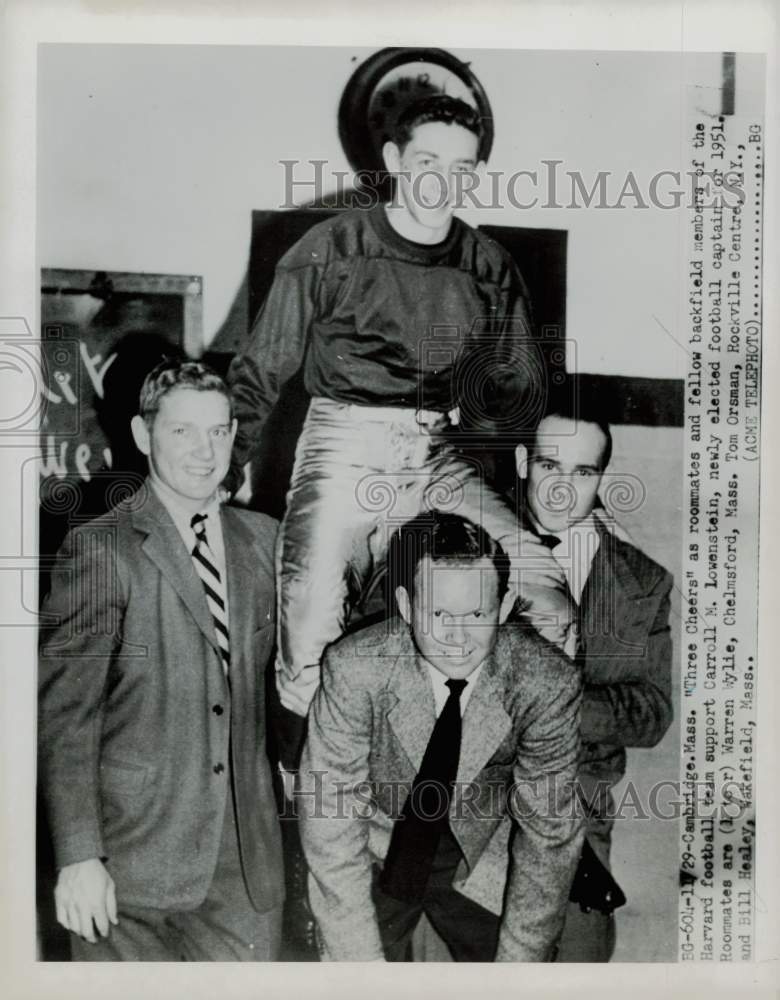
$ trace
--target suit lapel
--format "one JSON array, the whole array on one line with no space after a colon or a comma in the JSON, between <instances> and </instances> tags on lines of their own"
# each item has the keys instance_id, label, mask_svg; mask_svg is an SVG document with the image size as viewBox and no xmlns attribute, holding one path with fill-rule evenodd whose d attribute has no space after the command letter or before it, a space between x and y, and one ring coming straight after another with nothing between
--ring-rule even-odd
<instances>
[{"instance_id":1,"label":"suit lapel","mask_svg":"<svg viewBox=\"0 0 780 1000\"><path fill-rule=\"evenodd\" d=\"M495 651L486 660L466 707L463 720L460 758L458 770L458 783L464 785L474 780L484 767L510 730L512 722L503 705L503 692L497 678L497 663Z\"/></svg>"},{"instance_id":2,"label":"suit lapel","mask_svg":"<svg viewBox=\"0 0 780 1000\"><path fill-rule=\"evenodd\" d=\"M409 638L406 650L396 659L388 688L395 701L386 714L396 736L417 773L420 768L436 719L433 689L426 667L419 662ZM458 775L458 782L468 783L477 776L511 728L511 720L503 707L503 693L497 679L497 663L494 652L486 661L469 700L464 714Z\"/></svg>"},{"instance_id":3,"label":"suit lapel","mask_svg":"<svg viewBox=\"0 0 780 1000\"><path fill-rule=\"evenodd\" d=\"M203 586L193 566L191 557L175 524L147 480L145 502L137 509L132 509L131 517L134 528L146 536L142 544L142 549L179 596L189 611L200 630L219 654L219 649L214 631L213 621L208 607Z\"/></svg>"},{"instance_id":4,"label":"suit lapel","mask_svg":"<svg viewBox=\"0 0 780 1000\"><path fill-rule=\"evenodd\" d=\"M229 626L231 638L231 663L235 662L232 655L234 648L238 653L239 647L238 640L239 636L248 633L253 616L252 602L254 589L247 584L255 570L251 565L250 556L252 539L245 531L244 526L228 507L221 510L221 520L225 553L229 615Z\"/></svg>"},{"instance_id":5,"label":"suit lapel","mask_svg":"<svg viewBox=\"0 0 780 1000\"><path fill-rule=\"evenodd\" d=\"M229 507L222 507L221 512L221 522L225 555L230 637L230 661L229 674L233 698L241 701L253 696L255 679L251 676L254 666L251 654L245 660L244 651L246 641L251 639L257 626L257 588L249 584L258 570L251 565L252 538L242 522Z\"/></svg>"},{"instance_id":6,"label":"suit lapel","mask_svg":"<svg viewBox=\"0 0 780 1000\"><path fill-rule=\"evenodd\" d=\"M388 686L390 695L396 699L387 712L388 722L413 766L415 773L419 771L428 742L436 721L432 684L424 666L420 664L409 637L395 662Z\"/></svg>"},{"instance_id":7,"label":"suit lapel","mask_svg":"<svg viewBox=\"0 0 780 1000\"><path fill-rule=\"evenodd\" d=\"M627 623L633 621L633 610L638 598L642 598L642 588L621 552L622 543L597 520L600 542L582 595L581 614L583 633L592 654L603 642L613 645L616 641L626 648L631 647L631 643L620 637Z\"/></svg>"},{"instance_id":8,"label":"suit lapel","mask_svg":"<svg viewBox=\"0 0 780 1000\"><path fill-rule=\"evenodd\" d=\"M579 617L580 621L580 634L589 639L598 633L598 623L606 621L605 614L608 606L607 597L607 582L608 572L606 564L607 549L610 543L600 534L599 546L594 556L581 596Z\"/></svg>"}]
</instances>

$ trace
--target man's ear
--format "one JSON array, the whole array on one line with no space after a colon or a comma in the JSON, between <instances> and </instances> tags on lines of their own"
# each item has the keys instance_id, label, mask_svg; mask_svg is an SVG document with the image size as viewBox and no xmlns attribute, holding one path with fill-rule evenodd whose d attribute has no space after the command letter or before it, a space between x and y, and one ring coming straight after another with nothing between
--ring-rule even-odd
<instances>
[{"instance_id":1,"label":"man's ear","mask_svg":"<svg viewBox=\"0 0 780 1000\"><path fill-rule=\"evenodd\" d=\"M237 430L237 419L233 418L231 425L230 433L231 447L234 442Z\"/></svg>"},{"instance_id":2,"label":"man's ear","mask_svg":"<svg viewBox=\"0 0 780 1000\"><path fill-rule=\"evenodd\" d=\"M400 173L401 167L401 153L399 148L396 143L389 141L383 145L382 152L383 158L387 171L394 174Z\"/></svg>"},{"instance_id":3,"label":"man's ear","mask_svg":"<svg viewBox=\"0 0 780 1000\"><path fill-rule=\"evenodd\" d=\"M517 474L519 478L524 480L527 478L528 450L524 444L518 444L515 450L515 461Z\"/></svg>"},{"instance_id":4,"label":"man's ear","mask_svg":"<svg viewBox=\"0 0 780 1000\"><path fill-rule=\"evenodd\" d=\"M140 415L135 415L131 421L131 429L133 438L136 445L140 452L146 456L150 456L151 447L149 430L145 421Z\"/></svg>"},{"instance_id":5,"label":"man's ear","mask_svg":"<svg viewBox=\"0 0 780 1000\"><path fill-rule=\"evenodd\" d=\"M500 605L498 623L502 626L506 621L515 603L516 597L516 593L510 588L505 594Z\"/></svg>"},{"instance_id":6,"label":"man's ear","mask_svg":"<svg viewBox=\"0 0 780 1000\"><path fill-rule=\"evenodd\" d=\"M395 589L395 599L401 616L407 624L411 624L412 612L411 601L407 591L404 587L400 586Z\"/></svg>"}]
</instances>

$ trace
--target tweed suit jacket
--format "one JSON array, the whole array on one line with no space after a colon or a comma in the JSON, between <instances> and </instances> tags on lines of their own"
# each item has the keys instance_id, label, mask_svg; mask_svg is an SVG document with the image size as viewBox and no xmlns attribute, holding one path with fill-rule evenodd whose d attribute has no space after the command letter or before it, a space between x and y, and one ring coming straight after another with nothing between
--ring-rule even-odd
<instances>
[{"instance_id":1,"label":"tweed suit jacket","mask_svg":"<svg viewBox=\"0 0 780 1000\"><path fill-rule=\"evenodd\" d=\"M39 663L39 781L48 810L58 867L95 857L103 859L115 883L119 903L175 910L193 909L205 899L214 874L232 770L241 856L247 887L255 907L262 912L279 905L283 897L278 819L265 746L265 671L274 640L273 554L277 523L265 516L225 507L221 513L227 572L231 658L229 680L225 676L204 590L178 529L148 482L130 499L70 533L59 553L44 614Z\"/></svg>"},{"instance_id":2,"label":"tweed suit jacket","mask_svg":"<svg viewBox=\"0 0 780 1000\"><path fill-rule=\"evenodd\" d=\"M580 672L568 659L534 633L515 626L503 626L492 654L486 659L464 712L457 782L450 809L450 827L465 857L453 881L458 891L503 917L497 958L506 960L547 961L561 930L568 893L582 843L581 818L572 803L579 747ZM377 624L339 640L326 654L321 685L313 703L301 765L302 839L310 871L310 899L328 958L336 960L375 960L384 957L371 897L372 866L384 860L393 828L421 762L436 719L433 692L427 668L419 662L407 627L397 620Z\"/></svg>"}]
</instances>

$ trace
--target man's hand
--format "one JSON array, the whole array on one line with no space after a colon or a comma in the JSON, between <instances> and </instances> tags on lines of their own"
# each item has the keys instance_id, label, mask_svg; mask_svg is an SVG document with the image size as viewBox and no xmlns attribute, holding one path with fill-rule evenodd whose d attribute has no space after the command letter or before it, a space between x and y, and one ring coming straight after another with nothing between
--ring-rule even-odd
<instances>
[{"instance_id":1,"label":"man's hand","mask_svg":"<svg viewBox=\"0 0 780 1000\"><path fill-rule=\"evenodd\" d=\"M519 599L518 611L546 639L563 649L571 642L572 626L576 615L563 568L553 556L551 550L529 531L521 531L519 544L505 544L511 563L509 583L509 594L511 599Z\"/></svg>"},{"instance_id":2,"label":"man's hand","mask_svg":"<svg viewBox=\"0 0 780 1000\"><path fill-rule=\"evenodd\" d=\"M568 652L568 646L572 633L576 644L575 611L569 592L547 586L523 588L522 598L523 602L520 612L527 621L546 639Z\"/></svg>"},{"instance_id":3,"label":"man's hand","mask_svg":"<svg viewBox=\"0 0 780 1000\"><path fill-rule=\"evenodd\" d=\"M118 924L115 888L113 880L100 860L95 858L65 866L60 870L55 889L56 917L60 925L96 944L95 926L103 938L109 935L109 924Z\"/></svg>"},{"instance_id":4,"label":"man's hand","mask_svg":"<svg viewBox=\"0 0 780 1000\"><path fill-rule=\"evenodd\" d=\"M309 707L319 685L321 672L319 664L312 664L303 668L299 674L292 680L282 671L278 669L275 676L281 704L290 711L305 718L308 713Z\"/></svg>"},{"instance_id":5,"label":"man's hand","mask_svg":"<svg viewBox=\"0 0 780 1000\"><path fill-rule=\"evenodd\" d=\"M566 591L567 585L564 570L553 556L551 550L530 532L523 532L518 552L510 552L512 568L520 571L520 590L522 595L526 586L531 587L551 587Z\"/></svg>"}]
</instances>

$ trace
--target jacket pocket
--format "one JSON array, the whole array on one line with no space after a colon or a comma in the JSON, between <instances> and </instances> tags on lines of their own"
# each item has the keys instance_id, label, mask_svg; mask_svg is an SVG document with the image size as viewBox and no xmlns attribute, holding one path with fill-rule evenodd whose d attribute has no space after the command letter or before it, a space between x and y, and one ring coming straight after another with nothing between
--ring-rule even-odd
<instances>
[{"instance_id":1,"label":"jacket pocket","mask_svg":"<svg viewBox=\"0 0 780 1000\"><path fill-rule=\"evenodd\" d=\"M100 765L100 784L103 791L107 793L131 796L139 794L144 787L150 774L151 768L145 765L104 758Z\"/></svg>"}]
</instances>

